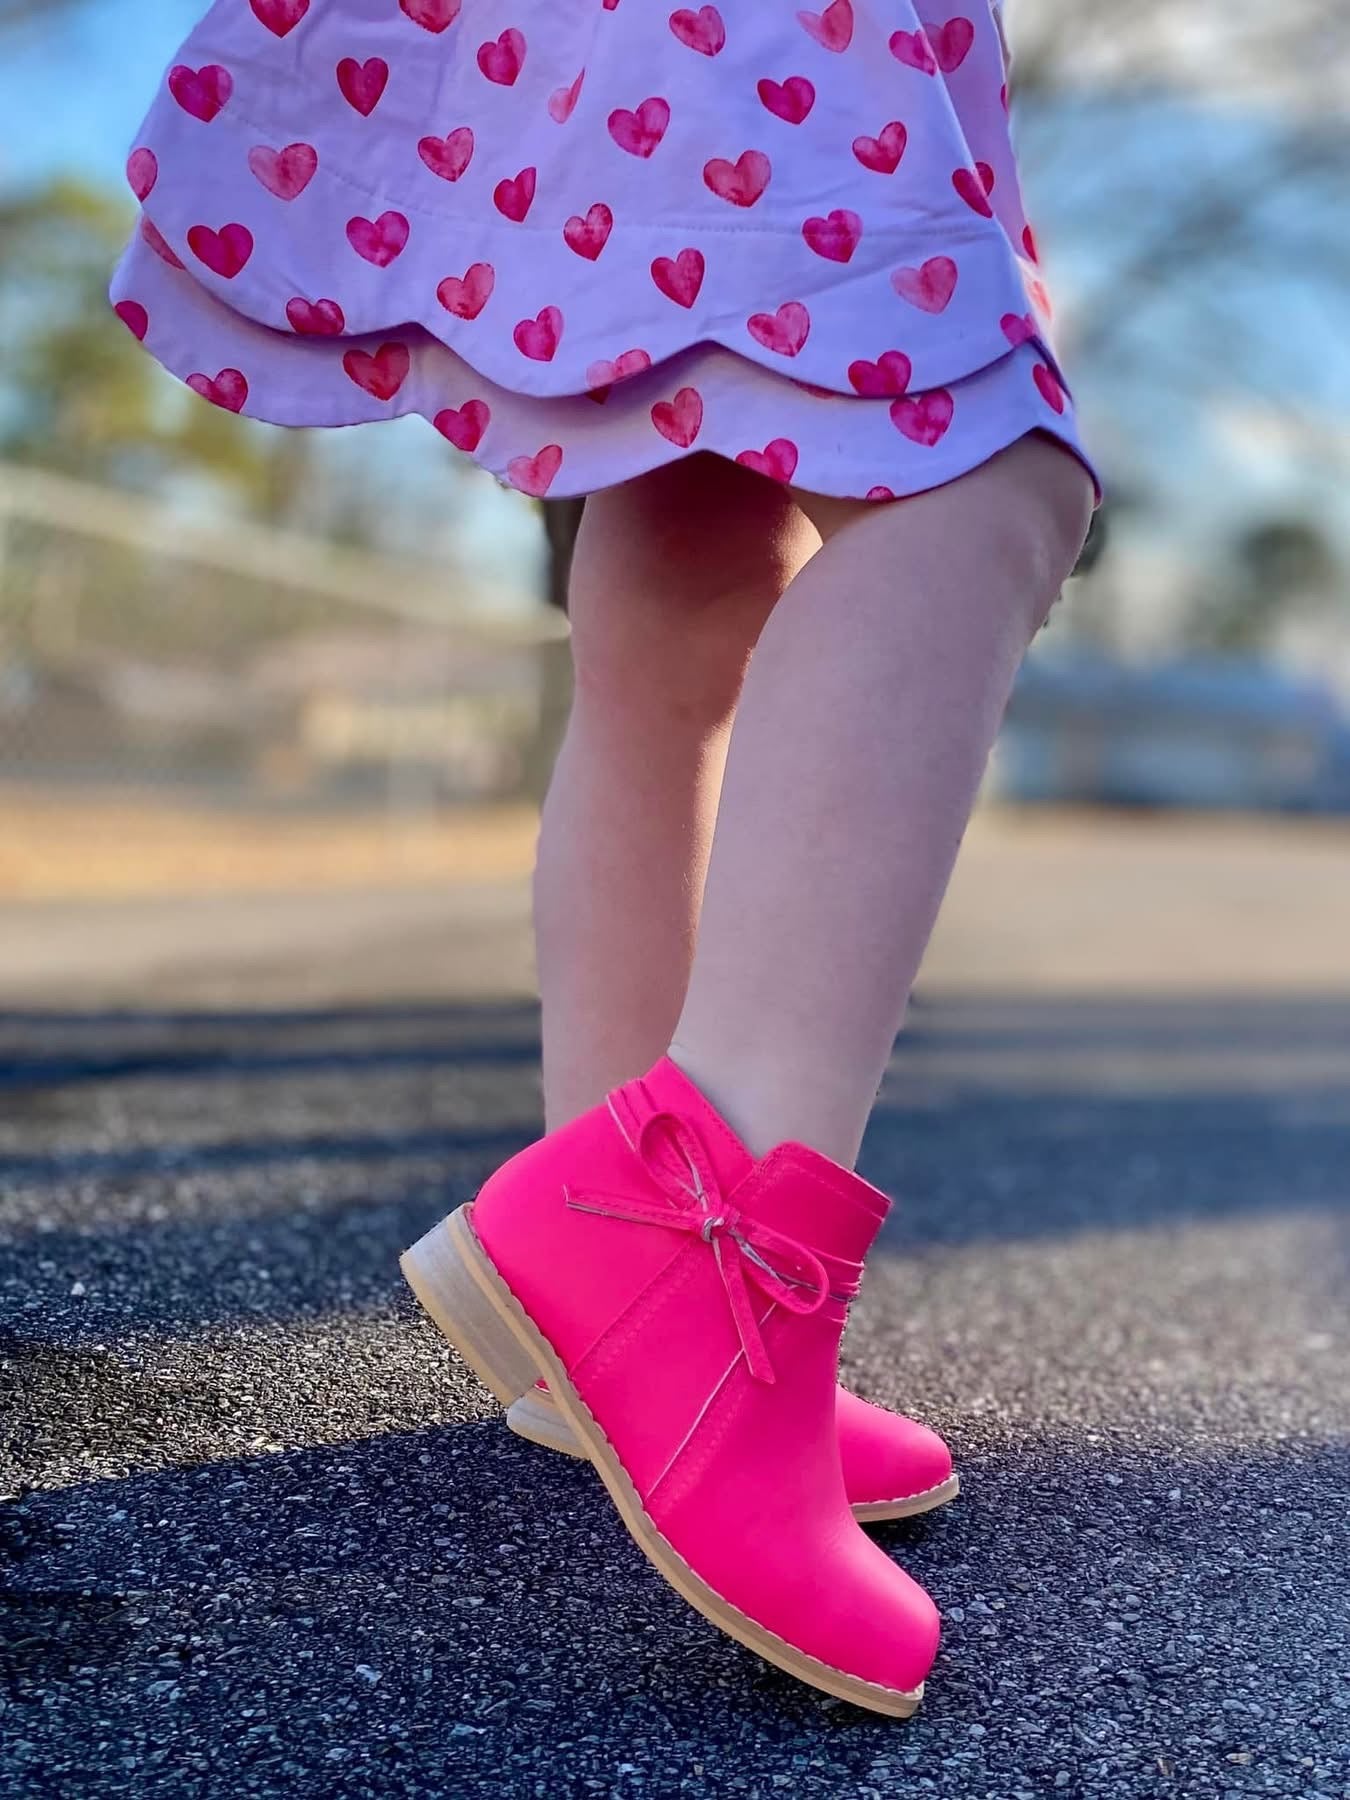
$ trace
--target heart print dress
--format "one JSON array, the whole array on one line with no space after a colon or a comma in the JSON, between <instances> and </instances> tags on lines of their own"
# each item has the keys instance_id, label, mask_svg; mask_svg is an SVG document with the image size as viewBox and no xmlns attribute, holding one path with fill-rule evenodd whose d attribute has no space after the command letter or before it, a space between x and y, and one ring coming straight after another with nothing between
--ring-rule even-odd
<instances>
[{"instance_id":1,"label":"heart print dress","mask_svg":"<svg viewBox=\"0 0 1350 1800\"><path fill-rule=\"evenodd\" d=\"M214 405L286 426L339 426L416 412L501 481L536 496L586 494L704 449L820 494L884 499L925 490L967 471L1031 430L1051 432L1094 473L1050 338L1050 310L1023 206L1009 128L1006 41L997 0L831 0L818 11L789 0L737 0L671 9L666 0L217 0L170 64L126 166L142 217L112 280L117 315L159 361Z\"/></svg>"}]
</instances>

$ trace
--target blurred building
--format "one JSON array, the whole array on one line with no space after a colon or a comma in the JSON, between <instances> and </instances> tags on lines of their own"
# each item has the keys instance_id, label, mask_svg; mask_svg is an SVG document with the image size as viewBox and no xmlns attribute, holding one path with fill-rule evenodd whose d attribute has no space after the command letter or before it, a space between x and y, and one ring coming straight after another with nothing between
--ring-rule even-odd
<instances>
[{"instance_id":1,"label":"blurred building","mask_svg":"<svg viewBox=\"0 0 1350 1800\"><path fill-rule=\"evenodd\" d=\"M991 773L991 793L1009 801L1350 813L1350 717L1328 685L1282 672L1265 661L1186 659L1135 666L1084 648L1029 658L1017 685Z\"/></svg>"}]
</instances>

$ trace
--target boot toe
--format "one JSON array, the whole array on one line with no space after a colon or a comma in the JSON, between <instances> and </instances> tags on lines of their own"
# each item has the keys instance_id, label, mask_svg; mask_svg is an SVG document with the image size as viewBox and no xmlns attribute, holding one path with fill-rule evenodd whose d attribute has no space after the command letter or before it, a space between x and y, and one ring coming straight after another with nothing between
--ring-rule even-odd
<instances>
[{"instance_id":1,"label":"boot toe","mask_svg":"<svg viewBox=\"0 0 1350 1800\"><path fill-rule=\"evenodd\" d=\"M876 1506L915 1499L949 1482L954 1472L950 1448L937 1433L916 1421L871 1404L841 1388L838 1401L839 1442L845 1485L854 1506Z\"/></svg>"}]
</instances>

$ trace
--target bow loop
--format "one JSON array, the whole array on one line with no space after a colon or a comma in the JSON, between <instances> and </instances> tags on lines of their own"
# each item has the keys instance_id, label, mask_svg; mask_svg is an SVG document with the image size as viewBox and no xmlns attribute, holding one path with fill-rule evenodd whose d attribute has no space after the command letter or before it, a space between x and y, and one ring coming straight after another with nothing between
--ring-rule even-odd
<instances>
[{"instance_id":1,"label":"bow loop","mask_svg":"<svg viewBox=\"0 0 1350 1800\"><path fill-rule=\"evenodd\" d=\"M714 1206L723 1198L716 1172L697 1133L675 1113L657 1111L649 1114L638 1129L637 1152L650 1176L678 1205L687 1206L691 1198L704 1207ZM655 1128L662 1125L669 1127L666 1133L658 1133Z\"/></svg>"},{"instance_id":2,"label":"bow loop","mask_svg":"<svg viewBox=\"0 0 1350 1800\"><path fill-rule=\"evenodd\" d=\"M749 1289L752 1283L763 1295L798 1316L812 1316L830 1297L830 1281L822 1261L807 1246L748 1218L724 1196L713 1164L700 1137L686 1119L671 1111L656 1111L642 1121L634 1147L648 1175L666 1198L665 1203L637 1195L563 1189L568 1207L636 1224L648 1224L699 1236L713 1251L751 1376L768 1384L775 1379ZM669 1128L658 1136L653 1128L660 1124Z\"/></svg>"}]
</instances>

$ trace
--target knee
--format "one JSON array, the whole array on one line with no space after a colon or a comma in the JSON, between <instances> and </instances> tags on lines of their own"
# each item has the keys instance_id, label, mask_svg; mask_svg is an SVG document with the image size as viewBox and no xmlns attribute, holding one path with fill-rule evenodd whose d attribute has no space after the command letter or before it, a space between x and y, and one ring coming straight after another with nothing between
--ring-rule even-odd
<instances>
[{"instance_id":1,"label":"knee","mask_svg":"<svg viewBox=\"0 0 1350 1800\"><path fill-rule=\"evenodd\" d=\"M1021 440L1008 454L1012 460L1011 474L1017 485L1018 503L1008 516L1015 543L1011 546L1027 576L1023 589L1028 603L1027 634L1028 642L1046 622L1082 552L1092 520L1095 495L1091 478L1081 461L1048 435L1038 432Z\"/></svg>"},{"instance_id":2,"label":"knee","mask_svg":"<svg viewBox=\"0 0 1350 1800\"><path fill-rule=\"evenodd\" d=\"M695 457L589 500L579 540L570 593L571 645L577 703L590 713L700 732L716 729L733 715L754 647L772 609L818 541L787 499L748 472Z\"/></svg>"},{"instance_id":3,"label":"knee","mask_svg":"<svg viewBox=\"0 0 1350 1800\"><path fill-rule=\"evenodd\" d=\"M630 595L615 595L610 604L574 610L571 635L574 707L588 719L613 722L628 732L638 725L653 731L676 729L700 735L713 730L733 716L748 664L750 647L734 634L709 630L701 618Z\"/></svg>"}]
</instances>

